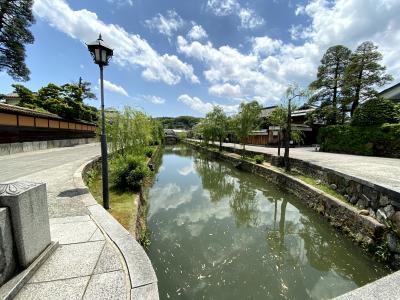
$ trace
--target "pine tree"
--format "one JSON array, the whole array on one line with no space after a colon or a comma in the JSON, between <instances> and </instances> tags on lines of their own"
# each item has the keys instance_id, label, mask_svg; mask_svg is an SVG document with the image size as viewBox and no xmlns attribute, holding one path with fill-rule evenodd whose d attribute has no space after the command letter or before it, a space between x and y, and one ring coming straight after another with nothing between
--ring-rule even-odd
<instances>
[{"instance_id":1,"label":"pine tree","mask_svg":"<svg viewBox=\"0 0 400 300\"><path fill-rule=\"evenodd\" d=\"M335 45L337 46L330 47L323 56L320 67L319 66L316 80L310 84L310 89L316 91L311 100L312 103L320 102L320 108L319 110L328 124L337 124L337 122L339 111L341 111L343 116L344 107L342 100L343 79L345 70L349 63L351 54L351 50L341 45Z\"/></svg>"},{"instance_id":2,"label":"pine tree","mask_svg":"<svg viewBox=\"0 0 400 300\"><path fill-rule=\"evenodd\" d=\"M13 78L17 80L29 80L29 76L30 72L25 63L25 48L24 44L33 44L34 38L28 27L34 23L34 19L32 11L33 0L0 0L0 71L5 70Z\"/></svg>"},{"instance_id":3,"label":"pine tree","mask_svg":"<svg viewBox=\"0 0 400 300\"><path fill-rule=\"evenodd\" d=\"M382 86L393 80L392 76L385 73L386 67L379 63L382 59L382 54L376 50L378 47L368 40L359 45L356 51L351 56L350 63L346 69L344 78L345 84L345 93L349 104L351 104L351 117L359 104L370 98L377 96L378 93L375 89L376 86Z\"/></svg>"}]
</instances>

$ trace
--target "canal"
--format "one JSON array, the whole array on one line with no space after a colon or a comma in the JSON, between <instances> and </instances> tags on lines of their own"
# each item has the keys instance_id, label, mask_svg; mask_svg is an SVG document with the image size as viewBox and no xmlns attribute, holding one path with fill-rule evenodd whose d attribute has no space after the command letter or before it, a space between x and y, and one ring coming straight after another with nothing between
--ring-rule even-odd
<instances>
[{"instance_id":1,"label":"canal","mask_svg":"<svg viewBox=\"0 0 400 300\"><path fill-rule=\"evenodd\" d=\"M161 165L154 184L149 192L150 209L148 215L148 224L151 231L151 243L149 255L157 274L160 299L330 299L391 273L389 269L371 259L348 239L331 227L324 218L302 204L301 200L257 176L237 169L223 162L208 159L203 155L183 146L165 149Z\"/></svg>"}]
</instances>

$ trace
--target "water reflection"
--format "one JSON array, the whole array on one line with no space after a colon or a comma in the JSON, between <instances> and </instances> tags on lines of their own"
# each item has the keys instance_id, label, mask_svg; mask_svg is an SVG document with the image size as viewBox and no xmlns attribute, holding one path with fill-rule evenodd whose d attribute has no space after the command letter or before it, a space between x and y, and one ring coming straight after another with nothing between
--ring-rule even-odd
<instances>
[{"instance_id":1,"label":"water reflection","mask_svg":"<svg viewBox=\"0 0 400 300\"><path fill-rule=\"evenodd\" d=\"M328 299L385 275L389 271L363 255L354 245L332 229L320 216L303 206L299 200L260 178L207 158L184 147L177 147L166 150L157 180L150 193L149 225L152 231L152 243L149 254L157 273L161 299Z\"/></svg>"}]
</instances>

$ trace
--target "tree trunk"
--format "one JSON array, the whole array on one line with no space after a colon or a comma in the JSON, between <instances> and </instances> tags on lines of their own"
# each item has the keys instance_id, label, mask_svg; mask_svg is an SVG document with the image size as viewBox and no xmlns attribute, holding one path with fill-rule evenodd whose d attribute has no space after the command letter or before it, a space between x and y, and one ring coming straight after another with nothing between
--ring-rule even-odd
<instances>
[{"instance_id":1,"label":"tree trunk","mask_svg":"<svg viewBox=\"0 0 400 300\"><path fill-rule=\"evenodd\" d=\"M285 146L284 159L285 169L288 173L291 169L289 155L290 142L291 132L291 101L289 98L288 110L287 127L285 131Z\"/></svg>"},{"instance_id":2,"label":"tree trunk","mask_svg":"<svg viewBox=\"0 0 400 300\"><path fill-rule=\"evenodd\" d=\"M359 104L361 89L361 81L363 73L363 66L364 60L361 61L362 66L360 71L358 75L358 81L357 83L355 96L352 104L351 111L351 117L352 117L355 111Z\"/></svg>"},{"instance_id":3,"label":"tree trunk","mask_svg":"<svg viewBox=\"0 0 400 300\"><path fill-rule=\"evenodd\" d=\"M219 140L219 151L222 152L222 137L220 137Z\"/></svg>"},{"instance_id":4,"label":"tree trunk","mask_svg":"<svg viewBox=\"0 0 400 300\"><path fill-rule=\"evenodd\" d=\"M280 157L281 149L281 129L278 133L278 157Z\"/></svg>"}]
</instances>

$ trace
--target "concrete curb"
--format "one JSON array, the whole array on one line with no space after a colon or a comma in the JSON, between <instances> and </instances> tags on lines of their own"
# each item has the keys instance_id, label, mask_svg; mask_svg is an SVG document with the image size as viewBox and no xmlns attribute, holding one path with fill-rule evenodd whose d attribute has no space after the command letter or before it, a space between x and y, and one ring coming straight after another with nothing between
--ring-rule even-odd
<instances>
[{"instance_id":1,"label":"concrete curb","mask_svg":"<svg viewBox=\"0 0 400 300\"><path fill-rule=\"evenodd\" d=\"M85 169L100 157L96 157L81 165L75 173L73 177L74 184L77 188L84 189L88 192L81 196L82 201L89 211L92 218L115 245L119 250L125 262L129 276L131 288L131 299L159 299L157 279L154 269L149 258L144 250L141 246L118 221L101 206L97 202L91 194L89 190L84 183L82 176Z\"/></svg>"}]
</instances>

